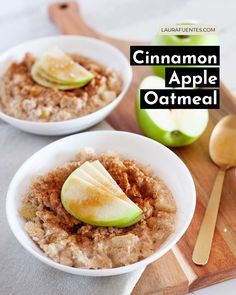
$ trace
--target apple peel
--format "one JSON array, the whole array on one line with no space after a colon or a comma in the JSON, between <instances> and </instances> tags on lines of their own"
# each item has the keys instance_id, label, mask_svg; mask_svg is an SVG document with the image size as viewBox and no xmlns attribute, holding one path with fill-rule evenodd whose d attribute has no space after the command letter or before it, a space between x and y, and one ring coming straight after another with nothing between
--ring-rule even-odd
<instances>
[{"instance_id":1,"label":"apple peel","mask_svg":"<svg viewBox=\"0 0 236 295\"><path fill-rule=\"evenodd\" d=\"M32 67L31 74L34 81L43 86L50 88L64 90L68 90L72 89L79 88L89 83L93 78L93 74L88 71L83 67L77 63L73 61L73 59L58 48L56 47L47 51L36 61Z\"/></svg>"},{"instance_id":2,"label":"apple peel","mask_svg":"<svg viewBox=\"0 0 236 295\"><path fill-rule=\"evenodd\" d=\"M63 186L61 192L61 200L64 207L67 212L76 218L88 224L99 226L104 226L125 227L130 226L138 222L142 217L142 210L128 198L108 172L98 160L93 162L86 162L70 174Z\"/></svg>"}]
</instances>

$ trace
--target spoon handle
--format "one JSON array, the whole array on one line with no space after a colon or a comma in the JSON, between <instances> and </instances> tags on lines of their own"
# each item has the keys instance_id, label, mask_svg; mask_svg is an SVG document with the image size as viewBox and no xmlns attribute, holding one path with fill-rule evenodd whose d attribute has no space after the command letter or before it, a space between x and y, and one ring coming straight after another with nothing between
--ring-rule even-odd
<instances>
[{"instance_id":1,"label":"spoon handle","mask_svg":"<svg viewBox=\"0 0 236 295\"><path fill-rule=\"evenodd\" d=\"M215 228L218 212L220 201L223 184L225 174L225 170L219 170L217 176L215 180L214 186L211 194L205 214L204 218L199 231L196 243L194 249L192 257L193 262L198 265L205 265L208 261L209 256Z\"/></svg>"}]
</instances>

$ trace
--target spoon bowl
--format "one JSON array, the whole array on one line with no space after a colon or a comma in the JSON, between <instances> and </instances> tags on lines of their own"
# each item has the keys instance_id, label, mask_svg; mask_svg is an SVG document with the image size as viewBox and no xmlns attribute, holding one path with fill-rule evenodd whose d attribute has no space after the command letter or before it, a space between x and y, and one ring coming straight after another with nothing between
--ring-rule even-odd
<instances>
[{"instance_id":1,"label":"spoon bowl","mask_svg":"<svg viewBox=\"0 0 236 295\"><path fill-rule=\"evenodd\" d=\"M219 121L219 122L215 127L210 138L209 149L210 156L213 162L219 167L224 170L232 167L236 165L236 115L228 115Z\"/></svg>"},{"instance_id":2,"label":"spoon bowl","mask_svg":"<svg viewBox=\"0 0 236 295\"><path fill-rule=\"evenodd\" d=\"M209 153L212 160L220 169L219 169L208 204L203 221L200 228L197 239L194 249L192 257L193 262L198 265L205 265L208 261L209 257L218 213L222 189L226 170L235 166L236 166L236 115L228 115L221 119L215 127L212 133L210 138L209 149Z\"/></svg>"}]
</instances>

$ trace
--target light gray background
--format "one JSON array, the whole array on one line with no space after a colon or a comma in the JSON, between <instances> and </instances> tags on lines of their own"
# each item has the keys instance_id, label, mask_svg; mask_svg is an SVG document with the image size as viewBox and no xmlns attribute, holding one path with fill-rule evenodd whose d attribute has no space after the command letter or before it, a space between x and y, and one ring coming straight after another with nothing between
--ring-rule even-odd
<instances>
[{"instance_id":1,"label":"light gray background","mask_svg":"<svg viewBox=\"0 0 236 295\"><path fill-rule=\"evenodd\" d=\"M45 295L52 294L58 295L91 294L105 294L103 290L108 290L107 286L114 285L109 294L128 294L132 283L136 280L138 275L126 276L116 279L81 279L77 277L65 274L47 267L25 252L13 237L6 223L5 210L5 198L8 185L16 170L29 156L42 147L56 139L52 137L43 137L26 134L11 127L0 121L0 198L1 202L0 213L0 294L16 295L41 295L44 285ZM232 92L236 94L235 72L236 66L236 4L235 0L224 1L220 0L171 0L167 1L159 0L80 0L83 15L89 24L95 27L100 31L112 36L125 39L142 40L152 39L161 24L169 24L184 20L198 20L208 24L216 25L219 29L221 45L221 73L222 79ZM49 21L46 7L50 0L0 0L0 52L9 47L30 39L50 35L59 34L57 28ZM200 295L219 295L224 293L228 295L235 295L236 280L232 280L193 293ZM123 292L119 291L121 284ZM37 279L32 281L32 277Z\"/></svg>"}]
</instances>

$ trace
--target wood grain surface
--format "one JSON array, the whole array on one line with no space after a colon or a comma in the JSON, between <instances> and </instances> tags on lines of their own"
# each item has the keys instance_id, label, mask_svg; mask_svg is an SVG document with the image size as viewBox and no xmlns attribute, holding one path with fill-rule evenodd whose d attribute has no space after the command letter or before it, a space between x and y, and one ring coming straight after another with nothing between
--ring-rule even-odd
<instances>
[{"instance_id":1,"label":"wood grain surface","mask_svg":"<svg viewBox=\"0 0 236 295\"><path fill-rule=\"evenodd\" d=\"M231 278L236 277L236 175L234 168L228 171L225 179L218 219L209 262L206 266L196 266L191 259L193 249L197 235L214 181L217 172L217 168L211 161L208 154L208 147L209 137L214 126L219 119L224 115L230 113L236 113L236 106L235 99L221 82L221 106L219 110L210 110L210 120L207 129L198 141L187 147L172 149L185 163L193 176L197 191L197 205L194 217L186 233L174 248L161 258L147 267L138 283L133 291L133 295L154 294L163 294L174 295L183 294L189 291L196 290ZM77 2L68 1L49 5L49 14L51 18L56 24L62 33L66 34L83 35L97 38L106 41L120 49L129 58L129 46L137 44L137 42L129 42L110 38L101 34L96 32L85 23L80 14ZM127 131L142 134L137 124L135 117L135 100L137 88L144 77L151 73L149 67L142 67L133 67L133 82L127 94L121 103L110 115L107 119L114 129Z\"/></svg>"}]
</instances>

